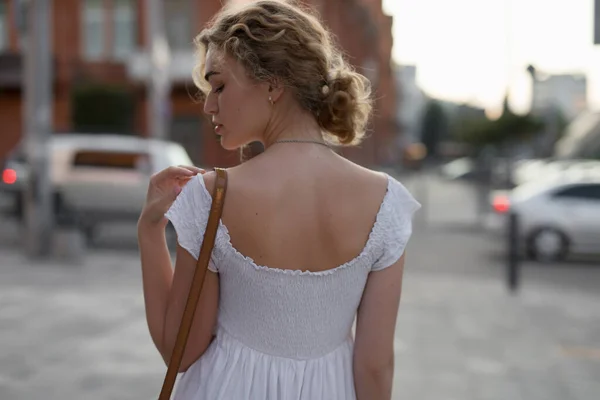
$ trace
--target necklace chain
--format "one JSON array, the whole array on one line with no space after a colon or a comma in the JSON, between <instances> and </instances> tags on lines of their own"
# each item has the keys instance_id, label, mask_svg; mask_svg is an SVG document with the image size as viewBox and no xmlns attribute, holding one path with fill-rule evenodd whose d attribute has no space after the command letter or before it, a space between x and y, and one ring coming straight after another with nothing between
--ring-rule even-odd
<instances>
[{"instance_id":1,"label":"necklace chain","mask_svg":"<svg viewBox=\"0 0 600 400\"><path fill-rule=\"evenodd\" d=\"M322 141L315 140L311 140L291 139L281 139L274 142L273 143L273 144L282 143L310 143L317 144L330 148L330 146L326 143Z\"/></svg>"}]
</instances>

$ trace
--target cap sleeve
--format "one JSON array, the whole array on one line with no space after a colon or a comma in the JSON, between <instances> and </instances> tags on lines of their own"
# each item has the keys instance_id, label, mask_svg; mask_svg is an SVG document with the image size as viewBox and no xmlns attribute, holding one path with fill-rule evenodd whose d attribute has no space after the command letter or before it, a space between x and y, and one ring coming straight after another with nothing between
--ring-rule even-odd
<instances>
[{"instance_id":1,"label":"cap sleeve","mask_svg":"<svg viewBox=\"0 0 600 400\"><path fill-rule=\"evenodd\" d=\"M404 252L412 233L412 221L414 213L421 208L421 205L401 183L390 177L388 191L382 205L381 222L378 228L382 230L379 236L381 239L379 250L379 256L371 269L373 271L378 271L386 268L392 265L400 259Z\"/></svg>"},{"instance_id":2,"label":"cap sleeve","mask_svg":"<svg viewBox=\"0 0 600 400\"><path fill-rule=\"evenodd\" d=\"M184 187L165 215L175 228L178 244L187 251L197 260L199 257L200 250L207 224L209 214L212 202L212 198L210 194L206 189L203 177L199 174L191 179ZM209 271L218 272L212 255L209 264Z\"/></svg>"}]
</instances>

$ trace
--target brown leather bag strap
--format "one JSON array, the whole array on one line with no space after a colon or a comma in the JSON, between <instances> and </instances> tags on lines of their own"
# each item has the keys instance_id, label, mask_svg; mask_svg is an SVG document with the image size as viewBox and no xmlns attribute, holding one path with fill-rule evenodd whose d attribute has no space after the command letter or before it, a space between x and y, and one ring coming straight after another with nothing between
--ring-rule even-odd
<instances>
[{"instance_id":1,"label":"brown leather bag strap","mask_svg":"<svg viewBox=\"0 0 600 400\"><path fill-rule=\"evenodd\" d=\"M217 176L215 186L213 192L213 198L210 212L199 256L197 261L196 268L190 289L188 299L185 307L174 348L172 354L159 398L159 400L166 400L170 399L171 395L181 363L193 320L194 315L200 296L215 241L218 226L222 213L224 200L227 188L227 173L224 169L215 168Z\"/></svg>"}]
</instances>

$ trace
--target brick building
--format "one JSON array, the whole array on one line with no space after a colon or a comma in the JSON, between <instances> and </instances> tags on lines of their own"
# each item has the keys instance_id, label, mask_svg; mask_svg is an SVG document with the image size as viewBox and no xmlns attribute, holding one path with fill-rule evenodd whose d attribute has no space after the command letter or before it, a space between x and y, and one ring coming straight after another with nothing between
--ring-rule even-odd
<instances>
[{"instance_id":1,"label":"brick building","mask_svg":"<svg viewBox=\"0 0 600 400\"><path fill-rule=\"evenodd\" d=\"M54 93L53 114L54 131L68 132L72 130L72 114L71 93L75 85L81 82L107 83L127 88L134 94L135 102L134 130L143 136L148 133L147 121L148 99L146 85L150 69L147 54L146 17L146 1L140 0L54 0L52 17L54 70L53 89ZM380 0L303 0L308 4L315 6L346 52L350 61L373 81L377 100L370 138L359 148L342 150L344 155L364 165L383 164L393 161L394 152L390 152L397 134L395 121L396 98L390 61L392 41L391 32L391 18L383 14ZM192 39L221 6L221 0L169 0L165 9L166 29L172 60L170 72L172 88L168 109L171 117L170 134L172 139L184 143L190 154L198 164L209 166L229 166L238 163L239 154L222 150L200 105L193 100L194 89L190 76L194 60ZM18 33L15 21L17 0L0 0L0 158L16 146L20 139L22 130L22 60Z\"/></svg>"}]
</instances>

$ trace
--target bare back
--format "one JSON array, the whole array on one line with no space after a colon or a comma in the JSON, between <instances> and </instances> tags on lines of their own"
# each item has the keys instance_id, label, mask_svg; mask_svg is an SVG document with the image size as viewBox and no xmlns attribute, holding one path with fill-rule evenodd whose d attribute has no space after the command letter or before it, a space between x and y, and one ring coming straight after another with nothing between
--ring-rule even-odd
<instances>
[{"instance_id":1,"label":"bare back","mask_svg":"<svg viewBox=\"0 0 600 400\"><path fill-rule=\"evenodd\" d=\"M273 268L316 272L335 268L357 257L364 248L387 189L387 176L361 167L339 156L330 150L312 145L295 145L281 144L258 157L230 170L228 194L224 210L223 221L229 231L232 244L239 252L253 259L257 264Z\"/></svg>"}]
</instances>

